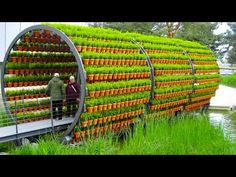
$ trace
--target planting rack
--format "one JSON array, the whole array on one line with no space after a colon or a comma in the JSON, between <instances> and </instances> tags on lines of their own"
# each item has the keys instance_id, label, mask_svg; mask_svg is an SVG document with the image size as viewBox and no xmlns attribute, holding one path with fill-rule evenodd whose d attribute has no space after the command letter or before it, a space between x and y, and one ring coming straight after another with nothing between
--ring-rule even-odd
<instances>
[{"instance_id":1,"label":"planting rack","mask_svg":"<svg viewBox=\"0 0 236 177\"><path fill-rule=\"evenodd\" d=\"M194 55L190 53L189 55L181 46L182 53L187 56L189 60L185 60L185 64L188 64L192 67L185 73L181 73L181 68L174 71L154 69L152 60L149 54L161 53L164 54L169 52L167 51L144 49L144 45L134 39L128 41L133 48L119 48L111 51L108 47L100 47L104 50L99 50L97 46L76 46L72 39L66 34L55 27L43 25L37 25L28 28L19 33L12 41L5 55L3 64L3 68L1 71L1 90L4 106L11 121L11 125L0 128L0 142L15 140L17 140L28 137L61 130L65 130L64 137L72 134L74 129L77 125L81 127L81 122L84 124L88 122L81 121L81 115L88 113L87 111L88 105L86 105L86 99L97 99L94 97L90 97L89 91L86 86L86 82L95 83L93 82L106 81L115 81L133 79L131 80L149 78L150 84L148 83L150 95L146 96L146 98L123 101L123 104L132 104L128 106L120 106L121 102L117 103L113 103L113 107L110 109L117 109L117 105L119 105L118 109L124 107L134 108L130 106L141 105L151 112L151 107L157 109L162 113L166 112L170 113L180 110L181 106L189 104L191 99L191 94L194 94L194 83L202 81L202 84L204 80L197 81L195 76L196 72L194 65L195 65L190 56ZM60 40L56 38L56 45L64 42L67 46L66 50L62 49L57 46L53 52L62 51L67 52L68 48L75 58L77 70L74 68L73 73L76 74L77 81L80 85L80 102L74 118L64 118L63 120L57 121L52 119L52 112L51 115L51 120L40 120L28 123L18 123L16 116L12 114L8 98L10 97L6 94L4 78L8 70L7 65L10 60L11 51L19 48L17 42L24 39L26 33L37 31L47 31L60 37ZM98 51L104 51L106 53L116 53L113 51L118 51L123 54L127 54L131 55L140 53L144 54L146 62L146 66L144 66L144 60L138 64L132 64L136 58L129 60L128 64L120 64L121 66L130 65L140 65L150 70L135 70L137 73L123 73L122 79L118 79L118 74L109 74L108 80L105 78L104 74L91 74L86 71L86 65L79 52L86 51L88 50L89 51L95 50L98 54ZM192 85L192 92L187 94L190 96L187 104L185 99L183 102L173 101L172 104L152 105L151 101L155 99L154 89L159 89L158 84L155 80L155 77L159 77L159 75L170 74L171 71L171 75L180 74L193 74ZM140 117L144 115L145 111L143 110L138 111L134 110L129 112L129 116L127 111L121 114L114 115L103 118L99 118L99 122L106 123L110 120L110 128L112 124L119 126L121 125L125 127L135 122L133 117ZM172 81L164 82L166 87L176 85L183 85L188 84L187 81L180 80ZM124 94L117 91L120 89L113 89L117 94L109 94L108 96L117 97L115 95ZM91 66L97 65L103 60L98 60ZM207 83L212 81L217 83L214 79L208 80L206 78L205 82ZM138 92L142 92L139 90L127 92L127 94ZM201 104L196 104L189 108L197 108ZM98 112L98 107L97 105L94 106L97 110L89 113L94 113ZM96 75L96 79L92 77L91 82L89 79L91 75ZM33 51L32 47L27 46L26 49ZM100 107L99 111L106 111L105 108ZM57 71L66 72L66 68L65 68ZM50 44L54 40L50 38L48 43ZM26 58L24 61L27 62L33 61ZM194 54L197 56L204 56L204 54ZM41 69L40 74L43 74L44 69ZM46 73L52 73L53 68ZM107 125L102 128L102 130L107 129ZM33 39L35 40L38 38L33 35ZM59 60L50 60L52 63ZM37 74L37 69L32 74ZM37 46L33 41L33 47ZM38 47L37 51L43 50ZM162 98L156 97L157 101ZM179 106L176 108L170 107L172 106ZM136 44L138 49L134 49ZM46 50L51 52L51 48ZM88 63L90 58L86 58ZM114 66L118 66L119 64L114 64ZM147 76L141 75L145 73ZM34 85L39 82L37 80ZM165 71L157 74L160 71ZM107 104L100 104L104 106ZM90 133L94 131L93 128ZM83 47L87 48L82 50ZM175 44L179 47L179 44ZM167 108L167 110L161 110ZM136 112L132 114L130 112ZM142 90L143 92L147 90ZM206 103L207 101L201 103Z\"/></svg>"}]
</instances>

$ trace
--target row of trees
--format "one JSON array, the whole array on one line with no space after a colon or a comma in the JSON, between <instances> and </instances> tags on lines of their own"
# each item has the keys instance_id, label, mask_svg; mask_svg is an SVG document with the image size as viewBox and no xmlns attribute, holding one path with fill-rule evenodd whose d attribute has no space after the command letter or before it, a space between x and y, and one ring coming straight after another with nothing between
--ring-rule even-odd
<instances>
[{"instance_id":1,"label":"row of trees","mask_svg":"<svg viewBox=\"0 0 236 177\"><path fill-rule=\"evenodd\" d=\"M219 60L221 60L227 52L227 58L228 62L232 63L236 63L236 23L228 23L232 31L228 31L222 34L215 34L214 31L222 24L218 22L98 22L89 24L93 26L98 26L100 27L117 29L122 31L137 32L145 34L150 34L154 35L170 37L181 38L192 41L197 41L201 43L209 46L215 53Z\"/></svg>"}]
</instances>

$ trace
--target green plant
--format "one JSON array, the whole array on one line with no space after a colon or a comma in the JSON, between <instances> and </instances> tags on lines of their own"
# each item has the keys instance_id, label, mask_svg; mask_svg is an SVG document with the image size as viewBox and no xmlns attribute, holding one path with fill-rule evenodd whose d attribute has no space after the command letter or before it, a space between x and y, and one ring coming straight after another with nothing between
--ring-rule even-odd
<instances>
[{"instance_id":1,"label":"green plant","mask_svg":"<svg viewBox=\"0 0 236 177\"><path fill-rule=\"evenodd\" d=\"M75 132L80 132L80 130L79 126L75 126L74 131Z\"/></svg>"}]
</instances>

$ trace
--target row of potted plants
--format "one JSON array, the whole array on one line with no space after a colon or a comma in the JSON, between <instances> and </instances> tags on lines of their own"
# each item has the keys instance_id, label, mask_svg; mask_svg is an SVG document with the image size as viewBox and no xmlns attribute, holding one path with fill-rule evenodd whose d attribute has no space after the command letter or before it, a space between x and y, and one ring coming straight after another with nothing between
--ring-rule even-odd
<instances>
[{"instance_id":1,"label":"row of potted plants","mask_svg":"<svg viewBox=\"0 0 236 177\"><path fill-rule=\"evenodd\" d=\"M115 89L105 90L91 91L89 92L89 96L92 97L106 96L109 95L116 95L130 93L138 92L143 91L149 91L151 90L151 86L149 85L144 85L146 86L132 87L123 88Z\"/></svg>"},{"instance_id":2,"label":"row of potted plants","mask_svg":"<svg viewBox=\"0 0 236 177\"><path fill-rule=\"evenodd\" d=\"M116 121L139 115L144 113L144 110L143 105L134 105L136 106L124 107L119 109L102 111L97 112L93 113L83 113L81 116L81 123L82 127L89 126L93 125L110 123L112 121Z\"/></svg>"},{"instance_id":3,"label":"row of potted plants","mask_svg":"<svg viewBox=\"0 0 236 177\"><path fill-rule=\"evenodd\" d=\"M74 133L75 141L80 141L85 138L91 136L101 135L107 133L109 131L113 131L118 132L123 129L126 128L128 128L131 123L135 123L137 121L134 119L130 119L116 123L111 124L103 126L99 126L95 128L89 129L83 130L85 131L80 131L80 129L79 128L75 128Z\"/></svg>"},{"instance_id":4,"label":"row of potted plants","mask_svg":"<svg viewBox=\"0 0 236 177\"><path fill-rule=\"evenodd\" d=\"M31 42L36 43L34 42L43 43L51 43L58 44L62 42L60 36L56 34L50 34L52 33L48 30L36 30L38 31L33 31L25 33L23 37L22 38L23 41L26 42Z\"/></svg>"},{"instance_id":5,"label":"row of potted plants","mask_svg":"<svg viewBox=\"0 0 236 177\"><path fill-rule=\"evenodd\" d=\"M131 43L132 42L124 42L108 41L110 42L104 41L97 41L89 40L82 38L73 38L74 45L75 45L78 51L79 52L90 51L102 53L106 52L113 53L133 53L131 54L139 53L139 49L136 45Z\"/></svg>"},{"instance_id":6,"label":"row of potted plants","mask_svg":"<svg viewBox=\"0 0 236 177\"><path fill-rule=\"evenodd\" d=\"M195 109L200 108L205 105L209 104L210 101L208 100L199 102L191 104L190 104L185 107L185 111L188 112L188 111L197 110Z\"/></svg>"},{"instance_id":7,"label":"row of potted plants","mask_svg":"<svg viewBox=\"0 0 236 177\"><path fill-rule=\"evenodd\" d=\"M189 69L191 68L190 65L182 65L166 64L168 65L162 64L154 64L153 66L155 70L174 70ZM195 65L194 68L196 71L201 70L210 70L214 71L217 70L218 72L219 68L218 65Z\"/></svg>"},{"instance_id":8,"label":"row of potted plants","mask_svg":"<svg viewBox=\"0 0 236 177\"><path fill-rule=\"evenodd\" d=\"M126 106L130 106L140 104L144 104L148 102L149 100L150 92L146 91L144 92L140 92L136 93L119 95L115 97L113 96L108 96L100 97L93 99L87 99L85 103L87 108L87 112L92 113L90 112L95 112L104 110L108 110L125 107Z\"/></svg>"},{"instance_id":9,"label":"row of potted plants","mask_svg":"<svg viewBox=\"0 0 236 177\"><path fill-rule=\"evenodd\" d=\"M86 65L146 65L146 60L129 60L119 59L121 60L114 59L110 60L102 59L83 59L83 64Z\"/></svg>"},{"instance_id":10,"label":"row of potted plants","mask_svg":"<svg viewBox=\"0 0 236 177\"><path fill-rule=\"evenodd\" d=\"M142 79L138 80L138 79L136 80L121 81L115 82L98 82L91 84L87 84L87 87L89 91L89 96L92 97L104 96L109 95L113 95L129 93L142 91L146 91L151 89L150 80L146 79Z\"/></svg>"},{"instance_id":11,"label":"row of potted plants","mask_svg":"<svg viewBox=\"0 0 236 177\"><path fill-rule=\"evenodd\" d=\"M220 78L220 74L206 74L202 75L195 75L195 76L197 80L206 79L214 79L212 78L216 79L214 78L219 79Z\"/></svg>"},{"instance_id":12,"label":"row of potted plants","mask_svg":"<svg viewBox=\"0 0 236 177\"><path fill-rule=\"evenodd\" d=\"M188 99L190 97L187 95L180 95L182 96L177 96L163 99L155 100L157 99L151 100L151 104L154 105L160 105L160 104L172 102L180 100Z\"/></svg>"},{"instance_id":13,"label":"row of potted plants","mask_svg":"<svg viewBox=\"0 0 236 177\"><path fill-rule=\"evenodd\" d=\"M84 51L93 51L102 52L121 53L137 53L137 47L136 45L129 42L121 41L123 42L113 41L106 41L87 39L80 37L75 37L77 38L72 38L73 42L78 46L77 48L79 52ZM153 44L149 43L143 43L144 48L146 49L147 53L160 53L160 51L166 51L182 53L183 52L182 48L172 45ZM187 52L191 53L204 54L204 56L210 56L212 55L212 51L207 49L196 49L186 48ZM124 50L117 50L115 49L126 49ZM127 49L131 49L132 50L127 50Z\"/></svg>"},{"instance_id":14,"label":"row of potted plants","mask_svg":"<svg viewBox=\"0 0 236 177\"><path fill-rule=\"evenodd\" d=\"M131 41L129 40L134 39L140 42L147 42L155 44L159 44L174 45L178 44L183 47L196 48L208 49L209 48L205 45L200 44L196 42L188 41L180 39L169 39L162 37L149 35L139 34L140 33L124 32L126 33L117 30L106 28L98 28L73 26L61 24L60 25L56 24L47 24L47 25L56 27L65 32L67 35L75 37L80 37L93 39L106 40L127 41Z\"/></svg>"},{"instance_id":15,"label":"row of potted plants","mask_svg":"<svg viewBox=\"0 0 236 177\"><path fill-rule=\"evenodd\" d=\"M185 74L190 74L194 71L191 69L183 69L177 70L179 69L176 69L172 70L156 70L154 71L155 75L155 76L166 75L171 75L174 74L172 75Z\"/></svg>"},{"instance_id":16,"label":"row of potted plants","mask_svg":"<svg viewBox=\"0 0 236 177\"><path fill-rule=\"evenodd\" d=\"M156 77L155 76L155 81L157 82L161 82L174 81L189 80L193 79L193 76L191 75L164 75Z\"/></svg>"},{"instance_id":17,"label":"row of potted plants","mask_svg":"<svg viewBox=\"0 0 236 177\"><path fill-rule=\"evenodd\" d=\"M183 47L195 48L208 49L206 45L202 45L196 42L188 41L180 39L169 39L162 37L156 36L146 35L135 33L128 33L130 32L123 33L117 30L109 31L107 31L111 29L91 28L91 27L76 29L77 27L72 26L70 30L65 26L60 26L59 28L63 30L67 34L70 36L80 37L87 38L107 40L127 41L129 41L134 38L138 41L141 42L145 42L155 44L157 44L176 45L176 43Z\"/></svg>"},{"instance_id":18,"label":"row of potted plants","mask_svg":"<svg viewBox=\"0 0 236 177\"><path fill-rule=\"evenodd\" d=\"M20 75L18 76L13 75L9 76L6 76L4 77L5 87L15 87L36 86L47 85L49 81L50 80L51 80L53 76L51 75ZM60 75L60 79L61 79L66 83L69 78L71 74L62 74L64 75Z\"/></svg>"},{"instance_id":19,"label":"row of potted plants","mask_svg":"<svg viewBox=\"0 0 236 177\"><path fill-rule=\"evenodd\" d=\"M50 104L50 99L46 98L46 99L30 100L26 100L10 101L8 102L10 107L10 109L18 109L37 106L43 105L47 105Z\"/></svg>"},{"instance_id":20,"label":"row of potted plants","mask_svg":"<svg viewBox=\"0 0 236 177\"><path fill-rule=\"evenodd\" d=\"M185 65L189 64L188 60L184 60L170 59L151 59L151 63L154 64L178 64Z\"/></svg>"},{"instance_id":21,"label":"row of potted plants","mask_svg":"<svg viewBox=\"0 0 236 177\"><path fill-rule=\"evenodd\" d=\"M8 70L11 69L43 69L56 68L54 69L66 68L77 67L77 63L75 62L57 63L59 62L49 63L34 62L30 63L20 63L8 62L6 66L6 67Z\"/></svg>"},{"instance_id":22,"label":"row of potted plants","mask_svg":"<svg viewBox=\"0 0 236 177\"><path fill-rule=\"evenodd\" d=\"M179 96L184 95L185 95L189 94L193 92L192 87L192 85L188 85L180 86L182 85L178 86L179 85L172 87L164 87L163 89L163 87L159 89L155 89L155 99L162 99L166 98ZM167 89L170 88L172 89Z\"/></svg>"},{"instance_id":23,"label":"row of potted plants","mask_svg":"<svg viewBox=\"0 0 236 177\"><path fill-rule=\"evenodd\" d=\"M158 53L158 51L165 51L182 52L182 49L176 46L172 45L163 45L155 44L147 43L143 43L143 46L147 52L148 53ZM202 49L199 49L196 51L200 50ZM198 52L196 53L201 53L199 52Z\"/></svg>"},{"instance_id":24,"label":"row of potted plants","mask_svg":"<svg viewBox=\"0 0 236 177\"><path fill-rule=\"evenodd\" d=\"M9 90L10 89L6 90L6 95L9 96L18 96L31 95L44 94L46 90L46 88L43 88L41 87L37 89L25 89Z\"/></svg>"},{"instance_id":25,"label":"row of potted plants","mask_svg":"<svg viewBox=\"0 0 236 177\"><path fill-rule=\"evenodd\" d=\"M87 76L87 80L88 82L101 81L114 81L118 80L133 79L140 79L149 78L150 74L151 73L146 72L144 73L122 73L106 74L91 74Z\"/></svg>"},{"instance_id":26,"label":"row of potted plants","mask_svg":"<svg viewBox=\"0 0 236 177\"><path fill-rule=\"evenodd\" d=\"M67 68L56 68L40 69L8 69L6 70L6 74L22 75L35 74L33 75L46 74L52 74L57 72L58 73L66 73L75 72L73 73L77 72L77 67L71 67Z\"/></svg>"},{"instance_id":27,"label":"row of potted plants","mask_svg":"<svg viewBox=\"0 0 236 177\"><path fill-rule=\"evenodd\" d=\"M196 72L194 73L199 74L208 74L212 73L217 74L215 73L220 73L220 70L218 69L214 69L216 70L196 70Z\"/></svg>"},{"instance_id":28,"label":"row of potted plants","mask_svg":"<svg viewBox=\"0 0 236 177\"><path fill-rule=\"evenodd\" d=\"M214 94L214 91L207 91L205 92L199 93L195 93L191 95L191 98L194 98L208 95Z\"/></svg>"},{"instance_id":29,"label":"row of potted plants","mask_svg":"<svg viewBox=\"0 0 236 177\"><path fill-rule=\"evenodd\" d=\"M213 94L207 95L202 96L198 97L191 98L191 102L195 102L204 100L208 100L215 96L214 92Z\"/></svg>"},{"instance_id":30,"label":"row of potted plants","mask_svg":"<svg viewBox=\"0 0 236 177\"><path fill-rule=\"evenodd\" d=\"M183 96L181 100L181 96L180 98L179 96L177 101L173 101L162 103L157 104L153 105L150 106L150 109L153 110L160 110L164 108L176 106L182 105L187 103L188 102L188 98L184 97Z\"/></svg>"},{"instance_id":31,"label":"row of potted plants","mask_svg":"<svg viewBox=\"0 0 236 177\"><path fill-rule=\"evenodd\" d=\"M175 114L176 112L182 110L182 106L177 106L179 107L169 108L166 110L161 110L163 111L157 110L153 110L154 113L152 114L156 116L147 116L147 119L160 118L162 116L167 116Z\"/></svg>"},{"instance_id":32,"label":"row of potted plants","mask_svg":"<svg viewBox=\"0 0 236 177\"><path fill-rule=\"evenodd\" d=\"M45 29L37 29L33 30L24 34L24 37L44 37L56 39L60 39L62 38L58 35L54 33L49 30Z\"/></svg>"},{"instance_id":33,"label":"row of potted plants","mask_svg":"<svg viewBox=\"0 0 236 177\"><path fill-rule=\"evenodd\" d=\"M194 65L194 68L197 70L214 70L218 69L219 71L219 67L216 63L215 65Z\"/></svg>"},{"instance_id":34,"label":"row of potted plants","mask_svg":"<svg viewBox=\"0 0 236 177\"><path fill-rule=\"evenodd\" d=\"M170 86L177 85L186 85L194 83L193 82L193 80L178 80L176 81L171 81L157 82L155 84L157 88Z\"/></svg>"},{"instance_id":35,"label":"row of potted plants","mask_svg":"<svg viewBox=\"0 0 236 177\"><path fill-rule=\"evenodd\" d=\"M171 76L167 75L155 77L155 79L156 83L155 83L158 88L167 86L178 85L183 85L190 84L194 82L198 83L199 84L201 84L213 82L218 82L220 81L219 76L219 74L208 74L206 75L194 75L196 76L188 75L179 75ZM197 79L194 81L194 76Z\"/></svg>"},{"instance_id":36,"label":"row of potted plants","mask_svg":"<svg viewBox=\"0 0 236 177\"><path fill-rule=\"evenodd\" d=\"M170 54L168 53L172 54L176 54L180 55L183 54L183 51L166 50L154 50L146 49L146 53L147 51L148 55L157 54ZM214 55L210 54L207 54L203 52L201 53L188 53L188 54L192 59L192 57L203 58L210 58ZM197 51L198 50L194 51L197 52Z\"/></svg>"},{"instance_id":37,"label":"row of potted plants","mask_svg":"<svg viewBox=\"0 0 236 177\"><path fill-rule=\"evenodd\" d=\"M94 98L88 99L86 100L86 104L88 107L98 105L100 105L112 103L126 101L133 100L143 98L149 98L150 94L149 90L144 92L139 92L130 94L126 94L115 96L117 97L111 96L107 96L98 98Z\"/></svg>"},{"instance_id":38,"label":"row of potted plants","mask_svg":"<svg viewBox=\"0 0 236 177\"><path fill-rule=\"evenodd\" d=\"M142 54L121 54L123 53L119 54L105 53L91 52L82 52L81 55L83 59L112 59L110 60L115 59L121 60L119 59L132 60L144 60L146 59L146 55Z\"/></svg>"},{"instance_id":39,"label":"row of potted plants","mask_svg":"<svg viewBox=\"0 0 236 177\"><path fill-rule=\"evenodd\" d=\"M157 70L178 70L191 69L191 66L190 65L186 65L172 64L153 64L154 69Z\"/></svg>"},{"instance_id":40,"label":"row of potted plants","mask_svg":"<svg viewBox=\"0 0 236 177\"><path fill-rule=\"evenodd\" d=\"M116 54L104 53L86 52L81 53L84 65L146 65L146 58L144 55L140 54Z\"/></svg>"},{"instance_id":41,"label":"row of potted plants","mask_svg":"<svg viewBox=\"0 0 236 177\"><path fill-rule=\"evenodd\" d=\"M157 89L154 90L154 93L157 95L159 95L168 94L166 95L177 92L184 91L192 90L193 87L192 84L188 84L190 85L176 85L169 87L164 87Z\"/></svg>"},{"instance_id":42,"label":"row of potted plants","mask_svg":"<svg viewBox=\"0 0 236 177\"><path fill-rule=\"evenodd\" d=\"M149 72L149 68L146 66L136 66L126 67L122 66L116 67L115 66L111 67L103 66L105 67L86 67L85 69L87 73L87 79L89 82L98 81L114 80L129 79L135 79L148 78L150 74Z\"/></svg>"},{"instance_id":43,"label":"row of potted plants","mask_svg":"<svg viewBox=\"0 0 236 177\"><path fill-rule=\"evenodd\" d=\"M16 47L15 45L14 50L23 51L44 51L49 52L47 51L52 52L70 52L70 49L68 45L66 44L56 44L38 43L28 42L24 42L20 40L18 42L17 40Z\"/></svg>"},{"instance_id":44,"label":"row of potted plants","mask_svg":"<svg viewBox=\"0 0 236 177\"><path fill-rule=\"evenodd\" d=\"M120 81L114 82L98 82L91 84L87 83L89 84L86 85L89 91L107 90L114 89L126 88L133 87L137 87L150 85L151 83L150 79L137 79L135 80Z\"/></svg>"},{"instance_id":45,"label":"row of potted plants","mask_svg":"<svg viewBox=\"0 0 236 177\"><path fill-rule=\"evenodd\" d=\"M157 54L150 54L149 56L151 59L156 61L157 60L165 59L168 60L179 60L188 61L189 59L189 57L185 55L181 54L169 53L159 53ZM212 56L210 57L200 57L195 56L191 57L191 60L195 62L199 61L200 62L212 62L216 61L216 58Z\"/></svg>"},{"instance_id":46,"label":"row of potted plants","mask_svg":"<svg viewBox=\"0 0 236 177\"><path fill-rule=\"evenodd\" d=\"M196 79L196 83L201 84L202 84L213 82L217 82L217 84L220 80L219 74L206 74L204 75L195 75Z\"/></svg>"},{"instance_id":47,"label":"row of potted plants","mask_svg":"<svg viewBox=\"0 0 236 177\"><path fill-rule=\"evenodd\" d=\"M39 52L21 51L14 51L10 53L10 57L9 61L14 62L50 62L71 62L75 61L75 59L72 53L64 52Z\"/></svg>"},{"instance_id":48,"label":"row of potted plants","mask_svg":"<svg viewBox=\"0 0 236 177\"><path fill-rule=\"evenodd\" d=\"M195 93L200 92L198 93L206 91L211 90L217 89L219 87L219 83L210 83L208 84L204 84L194 85L194 87Z\"/></svg>"},{"instance_id":49,"label":"row of potted plants","mask_svg":"<svg viewBox=\"0 0 236 177\"><path fill-rule=\"evenodd\" d=\"M21 112L16 114L17 119L18 123L23 123L36 121L40 120L49 119L50 117L50 111L48 110L42 110L42 111L26 112Z\"/></svg>"},{"instance_id":50,"label":"row of potted plants","mask_svg":"<svg viewBox=\"0 0 236 177\"><path fill-rule=\"evenodd\" d=\"M109 66L88 66L86 67L85 68L86 72L88 75L91 74L107 74L124 73L136 73L143 72L141 73L149 72L149 67L147 66L128 66L130 67L124 66L111 66L113 67Z\"/></svg>"}]
</instances>

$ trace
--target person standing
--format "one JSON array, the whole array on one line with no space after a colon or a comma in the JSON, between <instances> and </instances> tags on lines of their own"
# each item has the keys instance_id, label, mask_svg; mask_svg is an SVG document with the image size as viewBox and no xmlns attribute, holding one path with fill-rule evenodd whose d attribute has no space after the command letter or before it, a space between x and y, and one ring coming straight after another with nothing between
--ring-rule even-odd
<instances>
[{"instance_id":1,"label":"person standing","mask_svg":"<svg viewBox=\"0 0 236 177\"><path fill-rule=\"evenodd\" d=\"M63 104L63 100L65 100L65 89L63 81L59 78L59 73L55 73L54 76L49 82L46 88L46 94L48 94L51 98L52 107L53 119L57 119L57 117L60 121L62 118L62 112Z\"/></svg>"},{"instance_id":2,"label":"person standing","mask_svg":"<svg viewBox=\"0 0 236 177\"><path fill-rule=\"evenodd\" d=\"M70 76L69 81L66 87L66 96L67 110L67 114L66 112L67 117L70 117L72 114L72 117L74 117L76 112L76 108L78 104L80 96L80 86L79 84L75 82L75 78L74 76Z\"/></svg>"}]
</instances>

